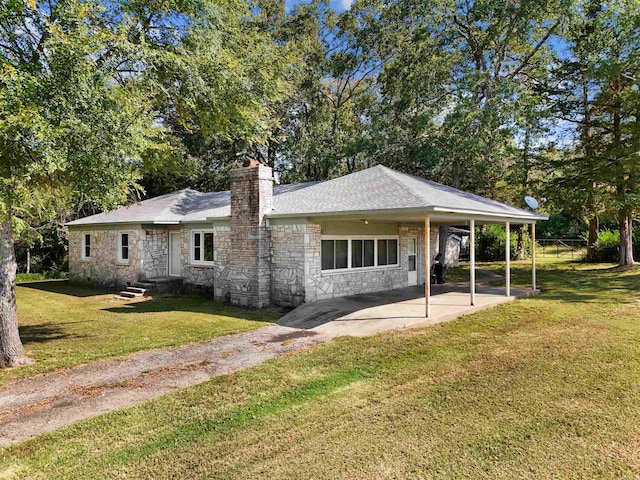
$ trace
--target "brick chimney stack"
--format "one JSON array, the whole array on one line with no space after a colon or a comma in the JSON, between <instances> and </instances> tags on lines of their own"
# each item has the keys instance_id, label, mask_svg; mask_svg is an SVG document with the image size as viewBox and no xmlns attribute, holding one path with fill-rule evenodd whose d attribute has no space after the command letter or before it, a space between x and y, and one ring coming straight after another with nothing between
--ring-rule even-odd
<instances>
[{"instance_id":1,"label":"brick chimney stack","mask_svg":"<svg viewBox=\"0 0 640 480\"><path fill-rule=\"evenodd\" d=\"M270 239L265 217L271 211L273 203L273 169L255 160L248 160L244 166L231 171L231 249L233 257L233 266L229 275L230 285L230 300L232 304L260 308L270 304Z\"/></svg>"}]
</instances>

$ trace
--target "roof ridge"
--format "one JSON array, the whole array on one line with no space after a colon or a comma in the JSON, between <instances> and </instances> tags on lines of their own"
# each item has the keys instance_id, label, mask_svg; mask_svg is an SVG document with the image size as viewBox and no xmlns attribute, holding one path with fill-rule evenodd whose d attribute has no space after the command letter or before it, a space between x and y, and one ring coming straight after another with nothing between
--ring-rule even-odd
<instances>
[{"instance_id":1,"label":"roof ridge","mask_svg":"<svg viewBox=\"0 0 640 480\"><path fill-rule=\"evenodd\" d=\"M393 182L399 186L413 197L419 201L424 201L424 199L416 195L410 188L405 185L397 178L396 178L395 174L403 174L403 173L390 168L380 164L370 168L380 167L387 177L391 179Z\"/></svg>"}]
</instances>

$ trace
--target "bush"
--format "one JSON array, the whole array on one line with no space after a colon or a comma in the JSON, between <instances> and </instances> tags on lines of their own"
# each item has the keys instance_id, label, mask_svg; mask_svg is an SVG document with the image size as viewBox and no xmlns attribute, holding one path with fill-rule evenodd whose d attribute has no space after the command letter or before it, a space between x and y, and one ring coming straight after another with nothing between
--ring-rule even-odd
<instances>
[{"instance_id":1,"label":"bush","mask_svg":"<svg viewBox=\"0 0 640 480\"><path fill-rule=\"evenodd\" d=\"M597 241L589 256L587 257L587 261L592 262L617 262L619 259L619 248L620 236L618 230L604 230L599 232Z\"/></svg>"},{"instance_id":2,"label":"bush","mask_svg":"<svg viewBox=\"0 0 640 480\"><path fill-rule=\"evenodd\" d=\"M499 225L487 225L484 232L477 234L476 241L476 259L480 261L499 261L505 259L505 230L503 226ZM517 255L517 246L518 232L513 230L520 227L514 224L511 231L510 242L511 259L515 259ZM529 243L528 238L525 238L525 249L528 249Z\"/></svg>"},{"instance_id":3,"label":"bush","mask_svg":"<svg viewBox=\"0 0 640 480\"><path fill-rule=\"evenodd\" d=\"M39 281L51 279L62 279L67 278L68 274L66 272L55 270L50 270L43 273L28 273L30 274L22 273L18 273L16 278L18 283L24 282Z\"/></svg>"}]
</instances>

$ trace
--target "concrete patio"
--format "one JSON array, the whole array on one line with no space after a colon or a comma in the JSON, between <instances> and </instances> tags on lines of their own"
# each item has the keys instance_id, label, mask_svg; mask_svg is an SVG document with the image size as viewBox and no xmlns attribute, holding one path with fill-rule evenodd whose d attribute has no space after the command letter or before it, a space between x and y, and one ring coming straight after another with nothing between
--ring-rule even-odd
<instances>
[{"instance_id":1,"label":"concrete patio","mask_svg":"<svg viewBox=\"0 0 640 480\"><path fill-rule=\"evenodd\" d=\"M405 288L318 301L302 305L281 318L278 323L283 326L305 329L332 336L368 336L395 329L423 327L453 320L463 315L469 314L520 298L536 295L540 290L510 288L511 296L506 296L504 287L476 286L475 305L470 305L469 284L464 284L431 285L431 314L429 318L425 318L425 305L424 286L414 286Z\"/></svg>"}]
</instances>

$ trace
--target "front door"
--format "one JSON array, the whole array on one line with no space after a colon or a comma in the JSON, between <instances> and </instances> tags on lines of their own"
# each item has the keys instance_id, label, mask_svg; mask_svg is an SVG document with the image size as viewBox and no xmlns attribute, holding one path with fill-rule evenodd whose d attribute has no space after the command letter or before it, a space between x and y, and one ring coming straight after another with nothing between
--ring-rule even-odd
<instances>
[{"instance_id":1,"label":"front door","mask_svg":"<svg viewBox=\"0 0 640 480\"><path fill-rule=\"evenodd\" d=\"M169 276L180 276L181 274L180 244L180 232L170 232L169 261Z\"/></svg>"},{"instance_id":2,"label":"front door","mask_svg":"<svg viewBox=\"0 0 640 480\"><path fill-rule=\"evenodd\" d=\"M408 269L408 286L417 285L417 237L408 237L407 251Z\"/></svg>"}]
</instances>

